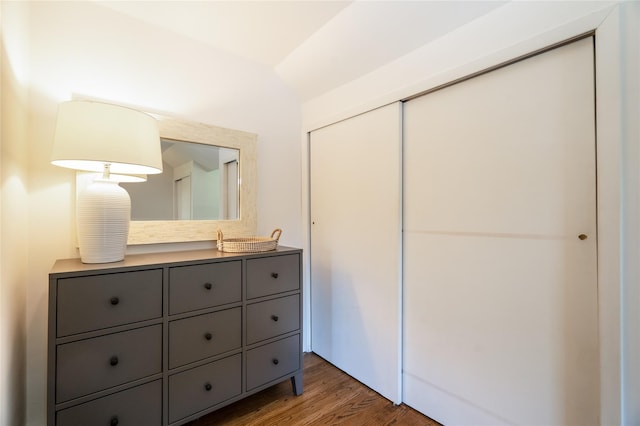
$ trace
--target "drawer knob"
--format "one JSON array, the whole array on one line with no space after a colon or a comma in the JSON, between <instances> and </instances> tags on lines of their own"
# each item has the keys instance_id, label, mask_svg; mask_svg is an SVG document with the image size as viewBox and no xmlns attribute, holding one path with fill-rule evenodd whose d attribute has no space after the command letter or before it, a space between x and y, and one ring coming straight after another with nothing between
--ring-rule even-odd
<instances>
[{"instance_id":1,"label":"drawer knob","mask_svg":"<svg viewBox=\"0 0 640 426\"><path fill-rule=\"evenodd\" d=\"M271 318L274 322L277 322L279 319L280 318L276 315L272 315Z\"/></svg>"},{"instance_id":2,"label":"drawer knob","mask_svg":"<svg viewBox=\"0 0 640 426\"><path fill-rule=\"evenodd\" d=\"M274 365L278 365L279 364L279 360L276 358L275 357L272 361L272 362Z\"/></svg>"},{"instance_id":3,"label":"drawer knob","mask_svg":"<svg viewBox=\"0 0 640 426\"><path fill-rule=\"evenodd\" d=\"M206 383L204 387L206 391L211 391L212 387L213 386L209 383Z\"/></svg>"},{"instance_id":4,"label":"drawer knob","mask_svg":"<svg viewBox=\"0 0 640 426\"><path fill-rule=\"evenodd\" d=\"M117 426L119 424L119 420L117 416L115 416L110 419L110 426Z\"/></svg>"},{"instance_id":5,"label":"drawer knob","mask_svg":"<svg viewBox=\"0 0 640 426\"><path fill-rule=\"evenodd\" d=\"M272 278L277 279L279 275L278 273L274 272L272 272L271 275Z\"/></svg>"},{"instance_id":6,"label":"drawer knob","mask_svg":"<svg viewBox=\"0 0 640 426\"><path fill-rule=\"evenodd\" d=\"M204 284L204 288L208 290L211 290L212 288L212 283L208 282Z\"/></svg>"},{"instance_id":7,"label":"drawer knob","mask_svg":"<svg viewBox=\"0 0 640 426\"><path fill-rule=\"evenodd\" d=\"M119 304L119 298L117 297L112 297L110 300L111 305L115 305L114 306Z\"/></svg>"},{"instance_id":8,"label":"drawer knob","mask_svg":"<svg viewBox=\"0 0 640 426\"><path fill-rule=\"evenodd\" d=\"M117 356L112 356L110 359L110 365L112 366L116 366L119 362L119 360Z\"/></svg>"},{"instance_id":9,"label":"drawer knob","mask_svg":"<svg viewBox=\"0 0 640 426\"><path fill-rule=\"evenodd\" d=\"M212 334L210 333L206 333L204 336L206 340L211 340L212 338Z\"/></svg>"}]
</instances>

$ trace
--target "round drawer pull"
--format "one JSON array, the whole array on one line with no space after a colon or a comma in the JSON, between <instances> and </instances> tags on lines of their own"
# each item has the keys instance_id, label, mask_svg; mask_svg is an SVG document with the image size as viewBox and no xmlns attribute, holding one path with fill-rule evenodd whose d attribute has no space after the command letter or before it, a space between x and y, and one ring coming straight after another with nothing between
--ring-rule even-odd
<instances>
[{"instance_id":1,"label":"round drawer pull","mask_svg":"<svg viewBox=\"0 0 640 426\"><path fill-rule=\"evenodd\" d=\"M112 297L110 300L111 305L115 305L114 306L119 304L119 298L117 297Z\"/></svg>"},{"instance_id":2,"label":"round drawer pull","mask_svg":"<svg viewBox=\"0 0 640 426\"><path fill-rule=\"evenodd\" d=\"M211 290L212 288L212 283L208 282L204 284L204 288L208 290Z\"/></svg>"},{"instance_id":3,"label":"round drawer pull","mask_svg":"<svg viewBox=\"0 0 640 426\"><path fill-rule=\"evenodd\" d=\"M274 322L277 322L279 319L280 318L276 315L272 315L271 318Z\"/></svg>"},{"instance_id":4,"label":"round drawer pull","mask_svg":"<svg viewBox=\"0 0 640 426\"><path fill-rule=\"evenodd\" d=\"M206 391L211 391L212 387L213 386L209 383L206 383L204 387Z\"/></svg>"},{"instance_id":5,"label":"round drawer pull","mask_svg":"<svg viewBox=\"0 0 640 426\"><path fill-rule=\"evenodd\" d=\"M278 365L279 364L279 360L275 358L272 360L272 362L274 365Z\"/></svg>"},{"instance_id":6,"label":"round drawer pull","mask_svg":"<svg viewBox=\"0 0 640 426\"><path fill-rule=\"evenodd\" d=\"M272 274L271 272L271 277L275 279L277 279L279 275L278 273L274 272Z\"/></svg>"},{"instance_id":7,"label":"round drawer pull","mask_svg":"<svg viewBox=\"0 0 640 426\"><path fill-rule=\"evenodd\" d=\"M119 360L117 356L112 356L110 359L110 365L112 366L116 366L119 362Z\"/></svg>"},{"instance_id":8,"label":"round drawer pull","mask_svg":"<svg viewBox=\"0 0 640 426\"><path fill-rule=\"evenodd\" d=\"M211 340L212 338L213 337L211 333L206 333L204 336L206 340Z\"/></svg>"},{"instance_id":9,"label":"round drawer pull","mask_svg":"<svg viewBox=\"0 0 640 426\"><path fill-rule=\"evenodd\" d=\"M110 426L117 426L119 424L119 420L117 416L115 416L110 419Z\"/></svg>"}]
</instances>

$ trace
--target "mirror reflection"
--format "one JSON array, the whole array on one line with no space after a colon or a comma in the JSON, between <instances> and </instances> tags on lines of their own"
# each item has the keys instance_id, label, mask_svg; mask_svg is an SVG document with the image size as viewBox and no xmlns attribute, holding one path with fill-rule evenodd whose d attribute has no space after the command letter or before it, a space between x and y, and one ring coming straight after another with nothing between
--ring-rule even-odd
<instances>
[{"instance_id":1,"label":"mirror reflection","mask_svg":"<svg viewBox=\"0 0 640 426\"><path fill-rule=\"evenodd\" d=\"M161 139L163 163L163 173L155 175L148 175L145 183L121 183L131 196L131 220L138 221L161 220L233 220L239 218L239 150L190 142L165 139Z\"/></svg>"}]
</instances>

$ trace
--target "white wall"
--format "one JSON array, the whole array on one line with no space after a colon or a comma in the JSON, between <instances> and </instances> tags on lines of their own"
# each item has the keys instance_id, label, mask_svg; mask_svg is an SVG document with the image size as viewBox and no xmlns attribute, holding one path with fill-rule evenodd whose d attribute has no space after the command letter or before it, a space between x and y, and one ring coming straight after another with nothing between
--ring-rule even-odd
<instances>
[{"instance_id":1,"label":"white wall","mask_svg":"<svg viewBox=\"0 0 640 426\"><path fill-rule=\"evenodd\" d=\"M623 412L622 425L640 425L640 361L640 287L640 166L640 84L640 2L629 2L622 5L620 14L622 19L622 52L625 62L622 77L624 87L621 92L625 95L622 101L624 134L623 163L624 196L623 218L624 216L623 273L622 311L623 331L623 356L622 375L623 379L622 396Z\"/></svg>"},{"instance_id":2,"label":"white wall","mask_svg":"<svg viewBox=\"0 0 640 426\"><path fill-rule=\"evenodd\" d=\"M2 48L0 62L0 113L0 320L0 425L22 425L25 417L25 383L26 331L25 324L27 253L28 222L26 214L28 205L27 180L27 89L24 83L28 75L28 58L26 54L28 45L28 35L24 29L27 25L26 8L18 4L11 8L0 3L0 28Z\"/></svg>"},{"instance_id":3,"label":"white wall","mask_svg":"<svg viewBox=\"0 0 640 426\"><path fill-rule=\"evenodd\" d=\"M29 261L27 315L28 343L27 372L27 425L44 425L46 367L47 275L55 259L76 256L74 245L74 172L49 165L57 104L76 95L85 96L128 105L186 119L258 133L258 231L262 236L276 227L284 228L281 244L301 246L301 170L299 162L300 107L297 100L270 69L147 25L91 2L34 2L29 4L30 67L30 209Z\"/></svg>"},{"instance_id":4,"label":"white wall","mask_svg":"<svg viewBox=\"0 0 640 426\"><path fill-rule=\"evenodd\" d=\"M624 71L628 81L620 82L621 73L598 79L599 89L609 94L614 107L605 112L612 126L606 131L598 130L600 151L598 160L604 171L599 177L599 267L601 355L601 423L606 424L620 424L623 413L638 415L640 380L636 362L640 351L638 316L634 313L640 293L638 286L638 261L637 233L638 185L634 175L640 167L635 123L640 114L636 100L630 97L622 104L625 91L633 89L638 77L629 61L637 60L637 42L638 18L628 18L631 13L637 13L637 4L623 4L621 9L617 2L510 2L491 13L373 72L311 100L303 104L303 128L306 132L391 102L403 99L462 77L592 30L600 29L602 43L599 55L610 57L614 65L608 68ZM620 153L630 149L632 155L626 158L622 169ZM303 158L308 158L308 141L303 135ZM308 229L308 203L303 212L305 219L304 227ZM626 122L612 111L622 111L629 117ZM624 184L618 179L624 169L627 174ZM629 297L623 305L628 309L621 311L620 300ZM605 157L607 164L600 163L602 152ZM597 57L600 66L607 60ZM309 173L304 164L303 177ZM622 30L619 22L618 16L622 16ZM621 214L629 218L623 223ZM630 231L629 238L620 239ZM303 199L309 199L306 190ZM310 273L305 268L305 278ZM306 181L302 188L309 188Z\"/></svg>"}]
</instances>

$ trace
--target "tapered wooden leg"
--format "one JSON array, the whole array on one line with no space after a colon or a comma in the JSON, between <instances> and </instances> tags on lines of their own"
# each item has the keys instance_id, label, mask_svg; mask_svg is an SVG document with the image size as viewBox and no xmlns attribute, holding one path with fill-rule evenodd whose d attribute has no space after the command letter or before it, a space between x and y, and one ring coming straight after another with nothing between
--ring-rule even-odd
<instances>
[{"instance_id":1,"label":"tapered wooden leg","mask_svg":"<svg viewBox=\"0 0 640 426\"><path fill-rule=\"evenodd\" d=\"M293 390L293 393L297 396L301 395L303 392L303 375L304 374L300 373L291 377L291 381Z\"/></svg>"}]
</instances>

